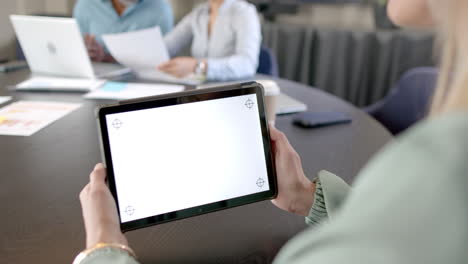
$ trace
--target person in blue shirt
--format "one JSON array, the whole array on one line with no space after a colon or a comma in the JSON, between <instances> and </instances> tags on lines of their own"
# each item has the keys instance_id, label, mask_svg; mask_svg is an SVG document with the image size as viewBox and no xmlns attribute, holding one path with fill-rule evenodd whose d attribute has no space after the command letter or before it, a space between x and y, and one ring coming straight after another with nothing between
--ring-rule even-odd
<instances>
[{"instance_id":1,"label":"person in blue shirt","mask_svg":"<svg viewBox=\"0 0 468 264\"><path fill-rule=\"evenodd\" d=\"M159 70L177 77L183 77L194 74L211 81L223 81L243 79L253 76L257 72L261 41L261 28L259 18L255 6L243 0L210 0L191 11L170 33L166 35L164 40L170 55L173 59L166 63L159 66ZM191 44L191 57L176 57L187 44Z\"/></svg>"},{"instance_id":2,"label":"person in blue shirt","mask_svg":"<svg viewBox=\"0 0 468 264\"><path fill-rule=\"evenodd\" d=\"M114 60L107 52L101 36L105 34L119 33L139 30L156 26L160 27L163 35L172 30L174 21L172 9L167 0L78 0L75 6L73 14L77 21L84 36L87 49L91 59L100 62L109 62Z\"/></svg>"}]
</instances>

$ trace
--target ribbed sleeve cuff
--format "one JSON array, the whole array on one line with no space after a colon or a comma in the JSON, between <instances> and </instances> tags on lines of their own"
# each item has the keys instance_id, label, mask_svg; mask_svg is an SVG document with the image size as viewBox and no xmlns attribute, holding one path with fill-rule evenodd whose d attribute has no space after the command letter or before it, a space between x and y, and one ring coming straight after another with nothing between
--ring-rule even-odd
<instances>
[{"instance_id":1,"label":"ribbed sleeve cuff","mask_svg":"<svg viewBox=\"0 0 468 264\"><path fill-rule=\"evenodd\" d=\"M125 251L109 247L98 249L94 251L84 259L80 264L135 264L140 264Z\"/></svg>"},{"instance_id":2,"label":"ribbed sleeve cuff","mask_svg":"<svg viewBox=\"0 0 468 264\"><path fill-rule=\"evenodd\" d=\"M316 185L316 190L314 196L314 200L313 205L310 211L308 216L305 219L306 224L313 226L320 224L323 220L328 218L328 215L325 202L322 185L320 179L316 178L314 181Z\"/></svg>"}]
</instances>

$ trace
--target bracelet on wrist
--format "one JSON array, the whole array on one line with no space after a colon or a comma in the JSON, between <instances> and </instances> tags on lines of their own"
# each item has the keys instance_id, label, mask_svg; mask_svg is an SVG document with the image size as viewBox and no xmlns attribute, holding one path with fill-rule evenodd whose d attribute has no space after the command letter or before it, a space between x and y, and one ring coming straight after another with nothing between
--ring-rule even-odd
<instances>
[{"instance_id":1,"label":"bracelet on wrist","mask_svg":"<svg viewBox=\"0 0 468 264\"><path fill-rule=\"evenodd\" d=\"M96 245L90 248L84 250L77 255L73 262L73 264L79 264L87 257L97 250L105 248L111 248L119 250L124 252L128 254L130 257L137 258L136 255L133 250L129 247L125 245L116 243L97 243Z\"/></svg>"},{"instance_id":2,"label":"bracelet on wrist","mask_svg":"<svg viewBox=\"0 0 468 264\"><path fill-rule=\"evenodd\" d=\"M206 60L202 59L203 60L197 60L197 65L196 63L195 71L194 73L198 76L204 78L206 76L207 70L207 64Z\"/></svg>"}]
</instances>

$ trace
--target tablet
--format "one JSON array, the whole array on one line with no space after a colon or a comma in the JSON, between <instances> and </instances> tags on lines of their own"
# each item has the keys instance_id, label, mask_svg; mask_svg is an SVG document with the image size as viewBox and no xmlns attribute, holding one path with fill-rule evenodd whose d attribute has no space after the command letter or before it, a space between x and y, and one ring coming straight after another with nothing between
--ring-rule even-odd
<instances>
[{"instance_id":1,"label":"tablet","mask_svg":"<svg viewBox=\"0 0 468 264\"><path fill-rule=\"evenodd\" d=\"M98 121L101 139L102 151L107 169L108 185L117 205L122 230L126 231L233 207L275 198L277 193L277 184L264 105L263 90L260 84L252 82L215 88L191 91L124 102L98 109Z\"/></svg>"}]
</instances>

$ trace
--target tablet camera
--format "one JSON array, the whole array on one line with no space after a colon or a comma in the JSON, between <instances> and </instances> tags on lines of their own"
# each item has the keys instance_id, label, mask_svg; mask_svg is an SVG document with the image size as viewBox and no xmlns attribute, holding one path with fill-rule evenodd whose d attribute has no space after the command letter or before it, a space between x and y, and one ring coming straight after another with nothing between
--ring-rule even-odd
<instances>
[{"instance_id":1,"label":"tablet camera","mask_svg":"<svg viewBox=\"0 0 468 264\"><path fill-rule=\"evenodd\" d=\"M263 178L258 178L256 182L256 185L260 188L262 188L264 186L265 182Z\"/></svg>"},{"instance_id":2,"label":"tablet camera","mask_svg":"<svg viewBox=\"0 0 468 264\"><path fill-rule=\"evenodd\" d=\"M129 216L133 215L135 211L135 209L131 206L127 206L125 210L125 213Z\"/></svg>"},{"instance_id":3,"label":"tablet camera","mask_svg":"<svg viewBox=\"0 0 468 264\"><path fill-rule=\"evenodd\" d=\"M254 102L250 99L249 99L245 102L245 105L248 109L252 109L254 105Z\"/></svg>"},{"instance_id":4,"label":"tablet camera","mask_svg":"<svg viewBox=\"0 0 468 264\"><path fill-rule=\"evenodd\" d=\"M115 119L112 123L112 126L116 129L117 129L121 128L123 124L119 119Z\"/></svg>"}]
</instances>

